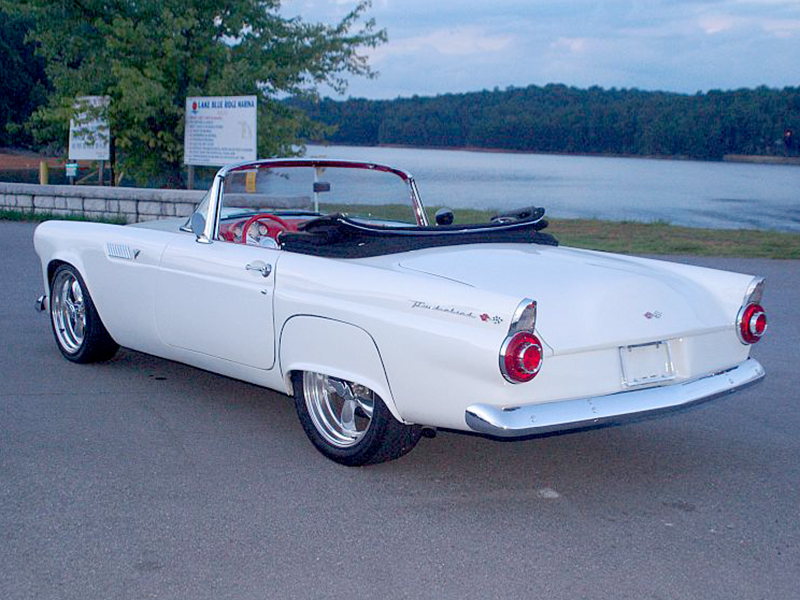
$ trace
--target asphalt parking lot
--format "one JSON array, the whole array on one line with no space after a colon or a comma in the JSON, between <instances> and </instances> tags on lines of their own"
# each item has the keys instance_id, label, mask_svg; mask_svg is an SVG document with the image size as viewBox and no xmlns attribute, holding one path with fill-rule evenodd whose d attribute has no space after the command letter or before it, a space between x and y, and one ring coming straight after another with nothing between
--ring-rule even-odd
<instances>
[{"instance_id":1,"label":"asphalt parking lot","mask_svg":"<svg viewBox=\"0 0 800 600\"><path fill-rule=\"evenodd\" d=\"M67 362L57 351L46 316L34 311L34 300L42 291L39 262L32 248L33 224L0 223L0 600L214 599L521 598L572 599L796 599L800 575L800 400L796 363L800 344L800 261L697 258L679 260L766 276L770 331L753 352L769 373L765 382L738 395L662 419L568 435L507 443L444 432L396 462L354 470L323 459L305 438L289 400L277 393L124 349L109 363L84 367Z\"/></svg>"}]
</instances>

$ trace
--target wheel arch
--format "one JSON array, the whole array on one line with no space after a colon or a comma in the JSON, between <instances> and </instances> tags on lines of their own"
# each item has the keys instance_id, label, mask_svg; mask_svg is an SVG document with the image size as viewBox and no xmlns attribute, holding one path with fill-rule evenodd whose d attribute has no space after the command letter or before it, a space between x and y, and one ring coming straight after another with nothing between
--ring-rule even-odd
<instances>
[{"instance_id":1,"label":"wheel arch","mask_svg":"<svg viewBox=\"0 0 800 600\"><path fill-rule=\"evenodd\" d=\"M60 265L68 265L74 268L80 275L90 294L94 297L93 293L94 289L93 283L87 272L84 262L78 254L67 252L53 254L48 260L44 273L45 279L45 286L48 296L52 294L51 286L53 275Z\"/></svg>"},{"instance_id":2,"label":"wheel arch","mask_svg":"<svg viewBox=\"0 0 800 600\"><path fill-rule=\"evenodd\" d=\"M55 221L46 221L36 227L33 238L34 246L40 260L42 268L41 274L46 292L49 296L52 277L56 269L62 264L69 264L79 271L86 282L85 266L81 256L81 252L76 249L75 245L70 243L69 239L64 237L60 228L63 222Z\"/></svg>"},{"instance_id":3,"label":"wheel arch","mask_svg":"<svg viewBox=\"0 0 800 600\"><path fill-rule=\"evenodd\" d=\"M110 335L104 325L78 267L66 261L54 261L47 263L48 278L54 283L48 284L50 288L50 319L54 336L60 351L70 361L81 364L108 360L116 354L119 346ZM78 293L75 289L76 285L81 289Z\"/></svg>"},{"instance_id":4,"label":"wheel arch","mask_svg":"<svg viewBox=\"0 0 800 600\"><path fill-rule=\"evenodd\" d=\"M82 270L72 262L58 258L54 258L49 261L46 268L46 277L48 285L48 292L50 292L49 287L52 281L54 274L58 267L65 264L72 266L78 270L83 275Z\"/></svg>"},{"instance_id":5,"label":"wheel arch","mask_svg":"<svg viewBox=\"0 0 800 600\"><path fill-rule=\"evenodd\" d=\"M280 331L278 355L280 368L287 394L291 396L293 392L292 374L301 371L313 371L348 380L366 386L378 394L394 417L401 422L406 423L395 401L381 353L373 337L361 327L335 319L311 315L295 315L285 321Z\"/></svg>"},{"instance_id":6,"label":"wheel arch","mask_svg":"<svg viewBox=\"0 0 800 600\"><path fill-rule=\"evenodd\" d=\"M78 253L66 251L55 252L49 257L43 270L43 276L45 280L46 299L49 310L49 304L52 300L52 291L51 287L53 277L57 269L62 265L68 265L76 270L84 284L92 300L94 309L97 313L103 327L107 330L106 307L99 305L97 299L98 295L94 286L95 280L87 271L86 264ZM109 333L113 339L115 339L113 335Z\"/></svg>"}]
</instances>

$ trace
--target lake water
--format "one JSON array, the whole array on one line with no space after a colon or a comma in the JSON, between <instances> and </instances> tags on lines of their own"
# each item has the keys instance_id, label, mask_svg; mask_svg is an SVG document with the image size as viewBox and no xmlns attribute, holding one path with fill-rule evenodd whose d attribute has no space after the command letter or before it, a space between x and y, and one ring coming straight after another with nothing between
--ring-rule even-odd
<instances>
[{"instance_id":1,"label":"lake water","mask_svg":"<svg viewBox=\"0 0 800 600\"><path fill-rule=\"evenodd\" d=\"M425 149L328 146L308 146L307 156L354 159L388 164L410 171L415 177L424 203L429 206L442 205L454 208L486 208L509 209L533 205L544 206L551 217L615 220L663 221L679 225L714 228L752 228L800 232L800 167L794 166L598 157L476 152Z\"/></svg>"}]
</instances>

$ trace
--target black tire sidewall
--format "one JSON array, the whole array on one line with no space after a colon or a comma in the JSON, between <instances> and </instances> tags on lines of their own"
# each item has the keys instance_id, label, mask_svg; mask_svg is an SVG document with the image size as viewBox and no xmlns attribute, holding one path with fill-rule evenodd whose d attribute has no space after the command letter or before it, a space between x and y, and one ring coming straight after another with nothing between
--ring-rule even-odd
<instances>
[{"instance_id":1,"label":"black tire sidewall","mask_svg":"<svg viewBox=\"0 0 800 600\"><path fill-rule=\"evenodd\" d=\"M379 396L375 396L376 400L372 418L364 437L351 447L343 448L337 447L331 444L323 438L316 428L308 411L303 390L303 372L295 372L292 377L295 404L299 419L306 434L317 449L323 454L336 462L349 466L358 466L369 464L381 449L383 445L387 429L395 419Z\"/></svg>"},{"instance_id":2,"label":"black tire sidewall","mask_svg":"<svg viewBox=\"0 0 800 600\"><path fill-rule=\"evenodd\" d=\"M83 278L77 269L71 265L65 263L55 269L50 280L50 320L53 333L57 346L64 357L73 362L81 364L95 362L111 358L117 350L117 346L106 330L98 314L91 296ZM53 284L61 272L69 272L78 282L84 299L86 323L83 341L76 352L70 353L62 344L58 337L52 311L53 293Z\"/></svg>"}]
</instances>

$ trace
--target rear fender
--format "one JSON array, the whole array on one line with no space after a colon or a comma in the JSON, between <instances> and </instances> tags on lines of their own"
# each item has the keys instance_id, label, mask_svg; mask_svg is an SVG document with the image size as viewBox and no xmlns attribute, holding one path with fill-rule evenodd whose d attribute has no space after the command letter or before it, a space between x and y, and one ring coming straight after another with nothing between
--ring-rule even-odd
<instances>
[{"instance_id":1,"label":"rear fender","mask_svg":"<svg viewBox=\"0 0 800 600\"><path fill-rule=\"evenodd\" d=\"M279 347L280 368L285 382L286 394L293 395L292 374L298 371L312 371L347 380L366 386L379 395L395 418L405 422L396 406L380 352L375 341L364 329L345 322L316 316L301 315L292 317L285 322L280 334Z\"/></svg>"}]
</instances>

